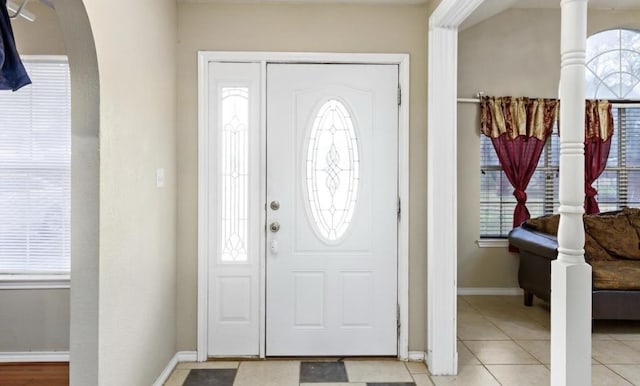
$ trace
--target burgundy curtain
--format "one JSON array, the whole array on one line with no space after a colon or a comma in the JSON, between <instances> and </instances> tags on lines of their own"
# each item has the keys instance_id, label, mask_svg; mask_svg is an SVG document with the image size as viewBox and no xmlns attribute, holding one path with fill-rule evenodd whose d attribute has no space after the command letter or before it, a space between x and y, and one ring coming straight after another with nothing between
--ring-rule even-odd
<instances>
[{"instance_id":1,"label":"burgundy curtain","mask_svg":"<svg viewBox=\"0 0 640 386\"><path fill-rule=\"evenodd\" d=\"M599 213L599 207L595 197L597 195L597 191L592 185L605 169L611 146L611 138L613 134L613 118L611 104L605 100L587 100L585 108L585 198L584 206L586 214L592 214Z\"/></svg>"},{"instance_id":2,"label":"burgundy curtain","mask_svg":"<svg viewBox=\"0 0 640 386\"><path fill-rule=\"evenodd\" d=\"M513 226L517 227L530 217L526 204L527 197L526 189L535 170L547 138L551 134L558 111L558 100L552 99L538 99L503 97L483 97L481 101L481 127L482 133L490 137L501 165L507 177L514 189L513 193L517 200L517 204L514 211Z\"/></svg>"}]
</instances>

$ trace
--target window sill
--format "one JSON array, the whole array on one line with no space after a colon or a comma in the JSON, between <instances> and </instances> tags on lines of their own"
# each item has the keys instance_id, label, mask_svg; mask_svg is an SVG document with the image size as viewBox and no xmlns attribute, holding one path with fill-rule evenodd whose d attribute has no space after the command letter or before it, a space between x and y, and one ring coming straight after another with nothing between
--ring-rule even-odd
<instances>
[{"instance_id":1,"label":"window sill","mask_svg":"<svg viewBox=\"0 0 640 386\"><path fill-rule=\"evenodd\" d=\"M9 274L0 274L0 290L25 289L70 289L70 275L31 275Z\"/></svg>"},{"instance_id":2,"label":"window sill","mask_svg":"<svg viewBox=\"0 0 640 386\"><path fill-rule=\"evenodd\" d=\"M508 247L509 244L508 239L504 239L501 238L497 239L480 239L476 241L478 247L483 248L504 248Z\"/></svg>"}]
</instances>

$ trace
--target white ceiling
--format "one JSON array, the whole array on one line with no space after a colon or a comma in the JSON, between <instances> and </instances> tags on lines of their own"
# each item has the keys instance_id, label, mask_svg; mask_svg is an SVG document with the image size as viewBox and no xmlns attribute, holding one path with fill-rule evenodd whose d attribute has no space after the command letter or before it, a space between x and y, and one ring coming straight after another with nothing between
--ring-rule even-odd
<instances>
[{"instance_id":1,"label":"white ceiling","mask_svg":"<svg viewBox=\"0 0 640 386\"><path fill-rule=\"evenodd\" d=\"M560 4L560 0L485 0L482 5L477 8L472 15L467 18L463 23L460 28L462 30L466 29L491 17L510 8L522 8L526 9L539 8L559 8ZM640 0L589 0L588 5L590 9L623 10L640 10Z\"/></svg>"},{"instance_id":2,"label":"white ceiling","mask_svg":"<svg viewBox=\"0 0 640 386\"><path fill-rule=\"evenodd\" d=\"M422 4L427 3L431 0L176 0L179 2L204 3L219 3L223 2L230 3L327 3L348 3L371 4ZM481 9L486 7L493 8L500 7L504 10L510 8L558 8L561 0L486 0ZM596 9L617 9L619 10L640 9L640 0L589 0L589 7ZM41 0L45 2L51 0Z\"/></svg>"},{"instance_id":3,"label":"white ceiling","mask_svg":"<svg viewBox=\"0 0 640 386\"><path fill-rule=\"evenodd\" d=\"M176 0L180 3L293 3L302 4L306 3L311 4L343 3L358 4L393 4L397 5L408 4L424 4L429 2L431 0Z\"/></svg>"},{"instance_id":4,"label":"white ceiling","mask_svg":"<svg viewBox=\"0 0 640 386\"><path fill-rule=\"evenodd\" d=\"M589 8L596 9L634 10L640 10L640 0L589 0L588 4ZM516 0L514 7L519 8L558 8L561 0Z\"/></svg>"}]
</instances>

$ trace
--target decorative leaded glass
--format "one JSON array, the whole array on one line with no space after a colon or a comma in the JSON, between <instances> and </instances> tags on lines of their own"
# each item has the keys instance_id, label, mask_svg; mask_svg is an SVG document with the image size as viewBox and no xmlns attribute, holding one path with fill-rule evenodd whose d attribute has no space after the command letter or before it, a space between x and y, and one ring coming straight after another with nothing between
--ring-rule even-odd
<instances>
[{"instance_id":1,"label":"decorative leaded glass","mask_svg":"<svg viewBox=\"0 0 640 386\"><path fill-rule=\"evenodd\" d=\"M306 191L311 211L318 233L327 241L335 241L340 239L346 232L351 222L358 195L360 165L358 145L358 140L352 119L345 105L336 99L331 99L322 105L313 121L308 146L306 164Z\"/></svg>"},{"instance_id":2,"label":"decorative leaded glass","mask_svg":"<svg viewBox=\"0 0 640 386\"><path fill-rule=\"evenodd\" d=\"M586 59L586 94L588 98L605 99L640 99L640 32L631 30L617 29L600 32L593 35L587 40Z\"/></svg>"},{"instance_id":3,"label":"decorative leaded glass","mask_svg":"<svg viewBox=\"0 0 640 386\"><path fill-rule=\"evenodd\" d=\"M247 248L248 232L249 158L249 88L235 87L223 87L221 93L221 99L219 127L220 135L219 159L221 178L220 195L221 241L220 245L222 262L245 262L248 258Z\"/></svg>"}]
</instances>

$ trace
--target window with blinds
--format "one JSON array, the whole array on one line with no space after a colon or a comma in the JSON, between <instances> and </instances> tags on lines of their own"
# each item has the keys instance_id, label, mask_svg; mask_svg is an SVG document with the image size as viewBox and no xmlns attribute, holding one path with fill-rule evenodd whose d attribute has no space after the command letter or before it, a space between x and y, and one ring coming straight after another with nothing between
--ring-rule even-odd
<instances>
[{"instance_id":1,"label":"window with blinds","mask_svg":"<svg viewBox=\"0 0 640 386\"><path fill-rule=\"evenodd\" d=\"M614 120L614 134L606 169L593 185L598 191L597 199L601 212L616 210L625 207L640 207L640 104L619 104L613 108ZM481 134L480 223L480 238L506 238L513 225L513 213L516 203L512 187L501 168L490 138ZM528 197L527 206L532 217L555 213L558 207L559 147L559 139L556 126L552 135L548 140L526 192Z\"/></svg>"},{"instance_id":2,"label":"window with blinds","mask_svg":"<svg viewBox=\"0 0 640 386\"><path fill-rule=\"evenodd\" d=\"M517 201L513 195L513 188L502 169L490 138L480 135L481 154L480 201L480 238L505 238L513 227L513 212ZM552 135L548 138L534 174L531 179L527 189L527 207L532 217L551 213L558 205L559 142L557 127L554 127Z\"/></svg>"},{"instance_id":3,"label":"window with blinds","mask_svg":"<svg viewBox=\"0 0 640 386\"><path fill-rule=\"evenodd\" d=\"M66 58L55 57L46 59L25 59L24 63L33 83L15 92L0 92L0 274L68 274L70 269L70 165L71 139L70 116L70 82L69 67Z\"/></svg>"}]
</instances>

